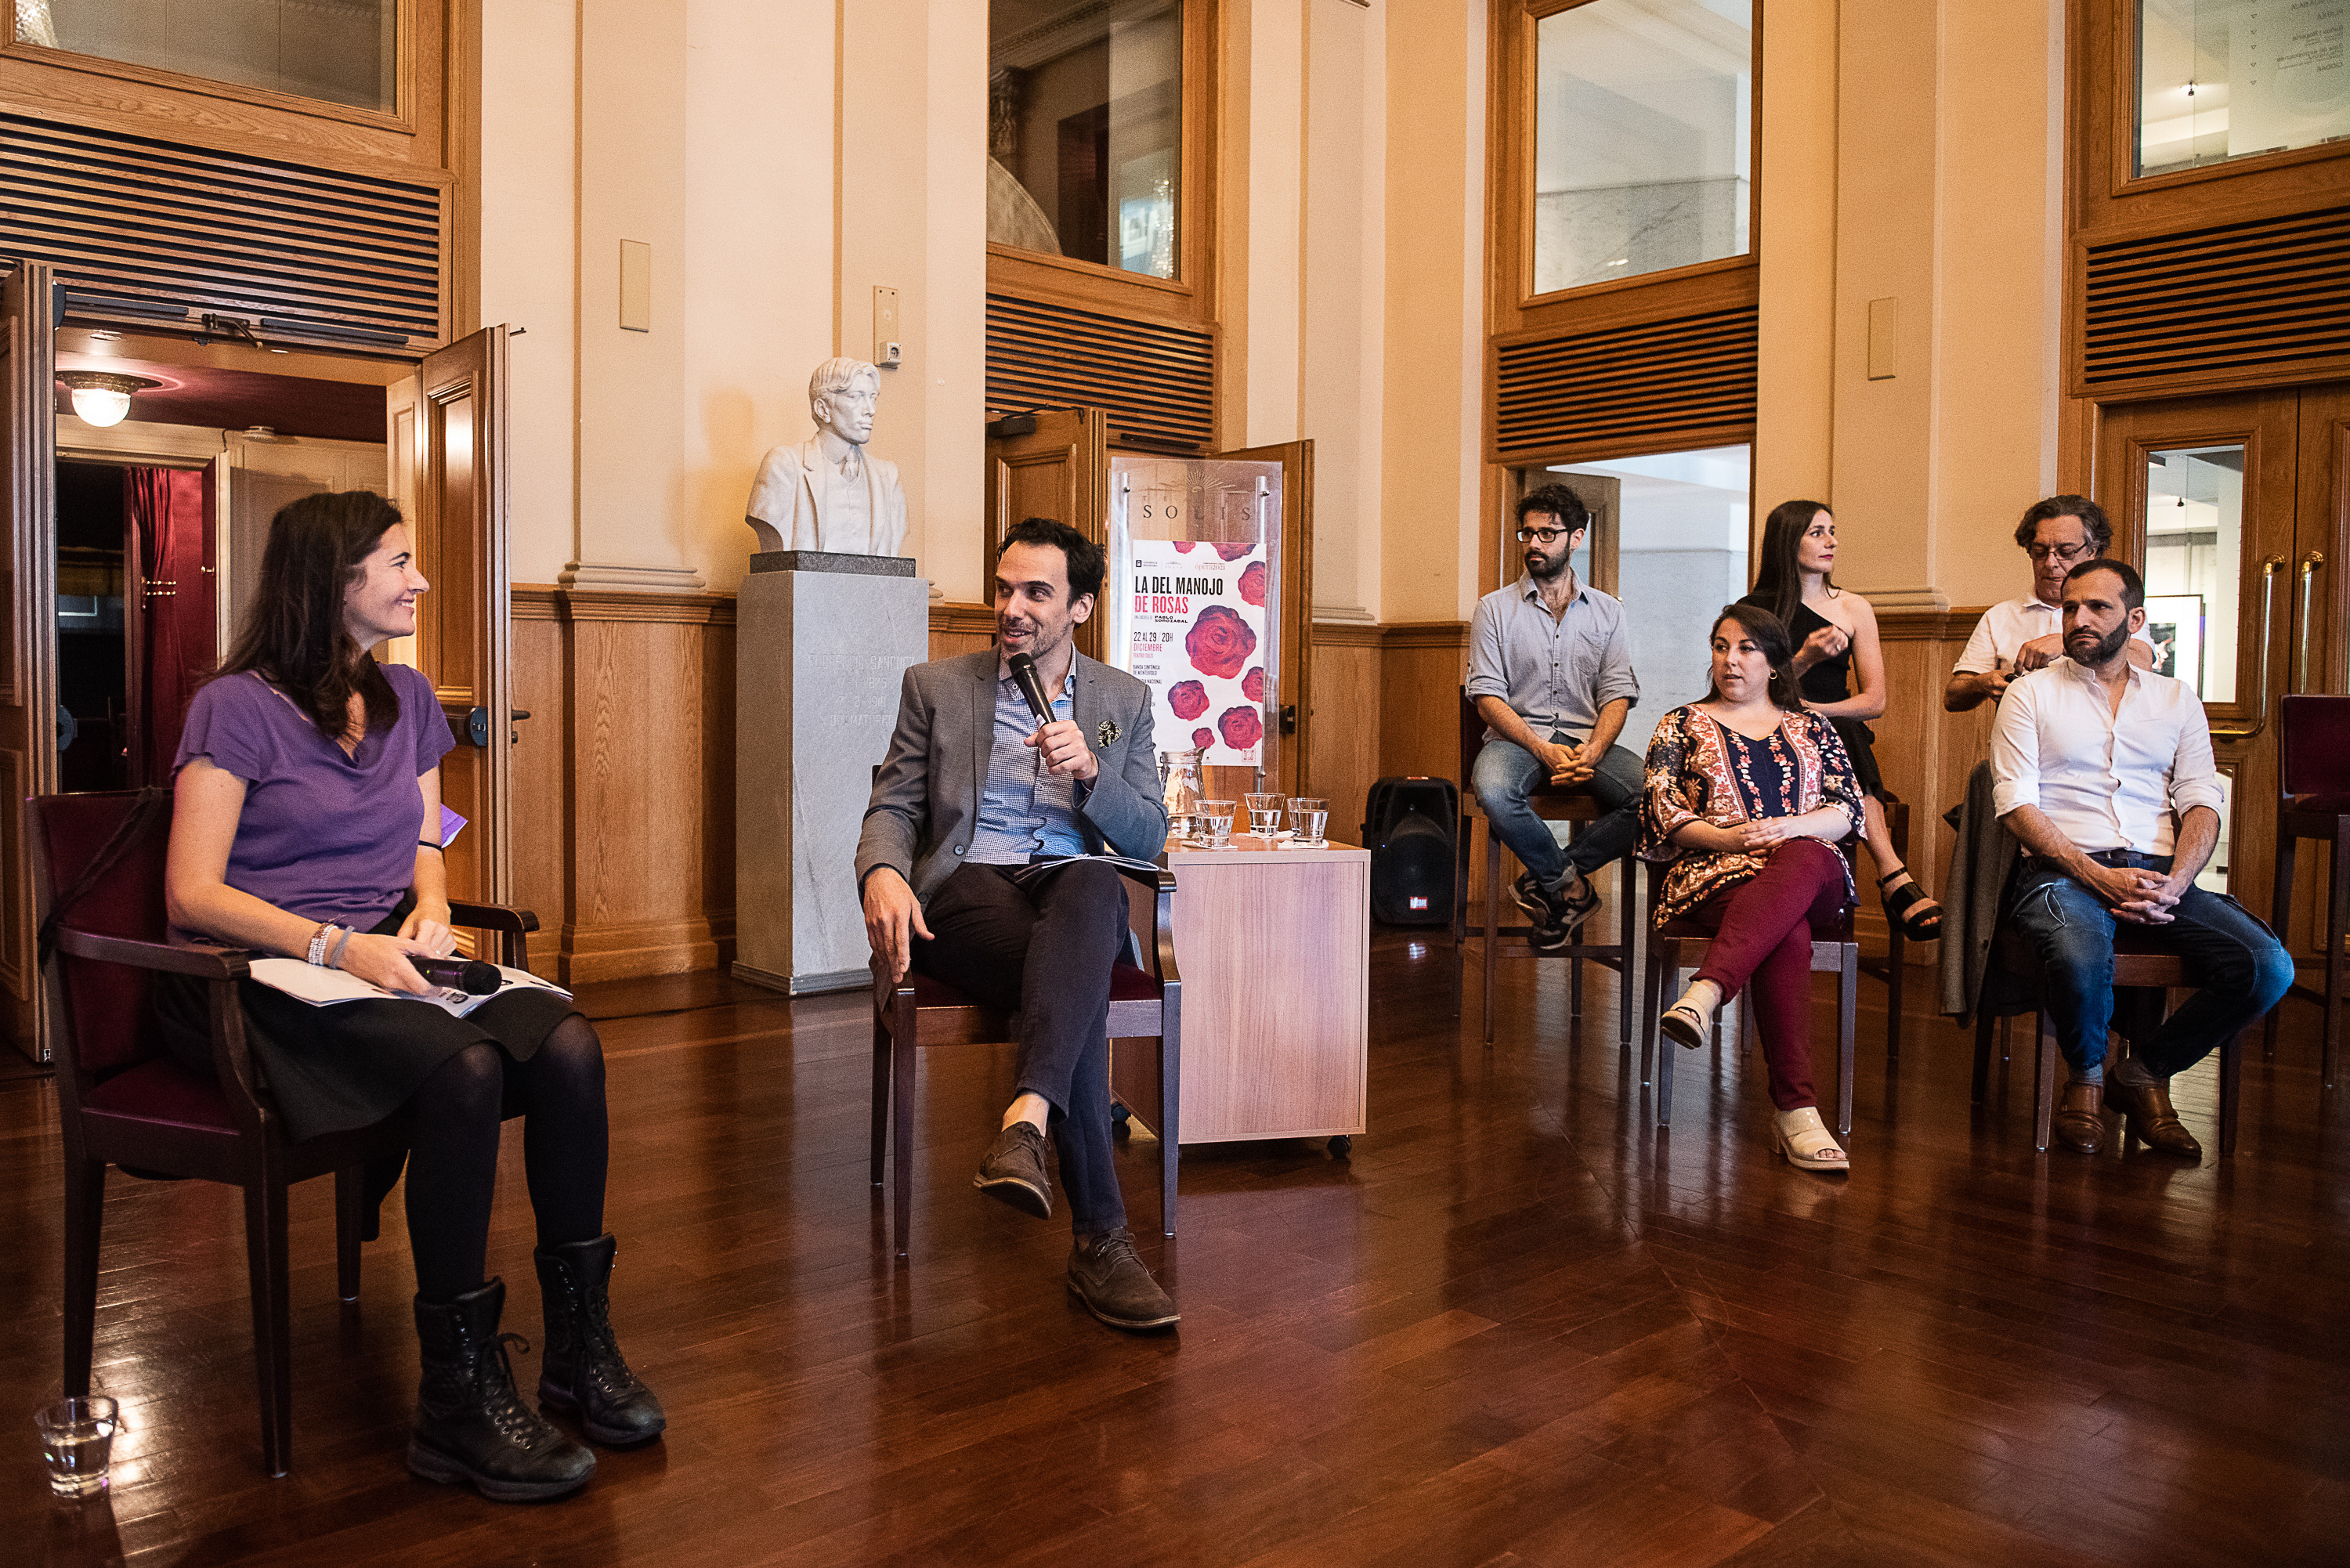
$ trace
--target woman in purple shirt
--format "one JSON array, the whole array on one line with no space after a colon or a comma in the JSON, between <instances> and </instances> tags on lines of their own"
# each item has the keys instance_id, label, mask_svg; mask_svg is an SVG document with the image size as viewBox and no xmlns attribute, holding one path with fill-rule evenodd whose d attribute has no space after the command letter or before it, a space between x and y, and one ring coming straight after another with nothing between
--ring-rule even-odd
<instances>
[{"instance_id":1,"label":"woman in purple shirt","mask_svg":"<svg viewBox=\"0 0 2350 1568\"><path fill-rule=\"evenodd\" d=\"M414 1311L422 1348L422 1377L407 1459L412 1471L439 1482L468 1481L500 1501L555 1497L578 1489L594 1471L594 1454L521 1402L499 1334L504 1283L484 1274L502 1118L526 1117L525 1158L546 1319L541 1406L577 1416L588 1438L613 1445L650 1441L666 1424L658 1400L629 1371L613 1338L607 1292L615 1250L602 1216L608 1148L602 1056L598 1035L559 992L516 987L458 1019L428 1001L396 996L317 1008L253 981L241 988L252 1049L292 1138L364 1127L408 1107L414 1118L404 1203L418 1284ZM410 960L454 950L441 844L440 761L455 742L429 681L419 670L377 663L369 649L416 630L415 597L425 589L397 509L378 495L357 492L298 499L274 518L244 633L219 673L192 702L180 749L165 893L174 933L340 968L392 993L431 990ZM203 995L187 986L161 988L158 1002L166 1040L190 1066L211 1070ZM370 1195L380 1200L400 1174L371 1169Z\"/></svg>"}]
</instances>

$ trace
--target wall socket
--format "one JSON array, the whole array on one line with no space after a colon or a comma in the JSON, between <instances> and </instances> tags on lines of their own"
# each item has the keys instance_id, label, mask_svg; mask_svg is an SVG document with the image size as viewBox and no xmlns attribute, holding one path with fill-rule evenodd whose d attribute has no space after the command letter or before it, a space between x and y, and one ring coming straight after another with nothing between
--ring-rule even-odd
<instances>
[{"instance_id":1,"label":"wall socket","mask_svg":"<svg viewBox=\"0 0 2350 1568\"><path fill-rule=\"evenodd\" d=\"M873 314L873 361L880 369L899 369L902 362L899 318L899 292L895 287L876 286L874 289Z\"/></svg>"}]
</instances>

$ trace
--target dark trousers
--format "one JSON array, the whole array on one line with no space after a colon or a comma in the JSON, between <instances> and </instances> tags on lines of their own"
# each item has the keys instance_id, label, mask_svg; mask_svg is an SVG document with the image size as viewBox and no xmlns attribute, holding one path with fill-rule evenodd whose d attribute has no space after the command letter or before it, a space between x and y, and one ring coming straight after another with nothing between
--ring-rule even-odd
<instances>
[{"instance_id":1,"label":"dark trousers","mask_svg":"<svg viewBox=\"0 0 2350 1568\"><path fill-rule=\"evenodd\" d=\"M991 1005L1017 1012L1017 1093L1036 1093L1051 1104L1047 1129L1058 1152L1062 1183L1076 1233L1093 1236L1125 1225L1125 1211L1113 1162L1109 1109L1107 1021L1110 973L1128 931L1128 899L1122 877L1113 867L1097 862L1071 865L1052 873L1031 891L1010 880L1009 867L972 864L955 871L932 897L923 914L934 938L913 942L914 968Z\"/></svg>"},{"instance_id":2,"label":"dark trousers","mask_svg":"<svg viewBox=\"0 0 2350 1568\"><path fill-rule=\"evenodd\" d=\"M1817 1105L1809 1056L1812 929L1835 927L1847 904L1847 887L1839 851L1815 839L1797 837L1778 846L1759 876L1710 899L1691 913L1695 919L1717 932L1695 977L1721 986L1725 1002L1751 985L1756 1026L1768 1071L1769 1094L1775 1107L1783 1111Z\"/></svg>"},{"instance_id":3,"label":"dark trousers","mask_svg":"<svg viewBox=\"0 0 2350 1568\"><path fill-rule=\"evenodd\" d=\"M2199 989L2168 1020L2160 1020L2158 996L2128 1032L2142 1066L2159 1080L2185 1070L2274 1006L2293 980L2293 962L2267 928L2231 898L2190 886L2173 909L2171 922L2137 927L2137 936L2182 956ZM2050 863L2033 857L2018 870L2011 920L2043 955L2047 1002L2061 1052L2075 1073L2102 1066L2115 1014L2114 944L2117 920L2096 895ZM2117 849L2092 857L2108 867L2168 872L2171 859Z\"/></svg>"}]
</instances>

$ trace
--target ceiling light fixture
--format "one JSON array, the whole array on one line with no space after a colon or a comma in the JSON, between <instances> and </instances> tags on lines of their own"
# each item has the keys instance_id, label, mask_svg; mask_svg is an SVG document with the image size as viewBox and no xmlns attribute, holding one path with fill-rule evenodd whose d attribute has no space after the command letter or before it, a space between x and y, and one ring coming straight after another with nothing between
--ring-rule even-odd
<instances>
[{"instance_id":1,"label":"ceiling light fixture","mask_svg":"<svg viewBox=\"0 0 2350 1568\"><path fill-rule=\"evenodd\" d=\"M164 384L157 379L109 372L69 370L57 372L57 379L69 389L74 412L86 422L96 427L109 427L121 422L129 412L132 394Z\"/></svg>"}]
</instances>

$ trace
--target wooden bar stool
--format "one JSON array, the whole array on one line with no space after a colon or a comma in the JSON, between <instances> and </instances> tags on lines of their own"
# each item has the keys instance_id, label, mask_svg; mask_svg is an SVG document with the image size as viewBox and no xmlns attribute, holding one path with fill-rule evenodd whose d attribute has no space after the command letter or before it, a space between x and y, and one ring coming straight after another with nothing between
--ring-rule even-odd
<instances>
[{"instance_id":1,"label":"wooden bar stool","mask_svg":"<svg viewBox=\"0 0 2350 1568\"><path fill-rule=\"evenodd\" d=\"M2332 845L2324 932L2325 979L2322 993L2297 982L2287 993L2319 1002L2322 1010L2321 1085L2334 1087L2340 1044L2345 935L2350 935L2350 696L2295 694L2282 698L2281 797L2273 876L2272 929L2282 940L2288 929L2297 842L2305 837ZM2273 1055L2282 999L2263 1024L2263 1055Z\"/></svg>"},{"instance_id":2,"label":"wooden bar stool","mask_svg":"<svg viewBox=\"0 0 2350 1568\"><path fill-rule=\"evenodd\" d=\"M2002 927L1994 941L1991 962L2023 992L2035 1015L2034 1149L2045 1153L2052 1140L2058 1059L2054 1022L2045 1005L2040 958L2020 932ZM2190 984L2182 958L2150 946L2139 934L2123 929L2116 932L2114 990L2142 988L2168 991ZM2237 1134L2241 1037L2230 1037L2219 1047L2220 1154L2233 1155ZM1972 1099L1979 1106L1985 1099L1996 1012L1986 997L1977 1009Z\"/></svg>"},{"instance_id":3,"label":"wooden bar stool","mask_svg":"<svg viewBox=\"0 0 2350 1568\"><path fill-rule=\"evenodd\" d=\"M1631 1036L1630 987L1636 940L1636 856L1628 849L1620 859L1617 899L1620 935L1613 943L1584 940L1589 919L1565 946L1545 951L1525 947L1523 957L1570 959L1570 1024L1579 1025L1583 1009L1583 961L1590 958L1619 974L1619 1044L1629 1046ZM1467 912L1473 826L1485 815L1473 788L1473 772L1486 726L1464 688L1461 691L1460 724L1461 813L1458 832L1453 931L1455 954L1454 1015L1461 1011L1466 945L1471 935ZM1488 824L1482 929L1483 1041L1492 1043L1497 966L1503 939L1529 937L1533 926L1500 924L1503 846ZM1561 789L1544 784L1530 798L1535 813L1546 820L1571 823L1570 838L1608 814L1596 799L1580 789Z\"/></svg>"},{"instance_id":4,"label":"wooden bar stool","mask_svg":"<svg viewBox=\"0 0 2350 1568\"><path fill-rule=\"evenodd\" d=\"M1907 935L1901 922L1888 914L1888 952L1885 960L1862 959L1859 969L1885 981L1887 989L1887 1055L1888 1063L1898 1060L1902 1023ZM1886 817L1888 838L1905 867L1909 864L1909 806L1888 793L1878 799Z\"/></svg>"},{"instance_id":5,"label":"wooden bar stool","mask_svg":"<svg viewBox=\"0 0 2350 1568\"><path fill-rule=\"evenodd\" d=\"M1659 1126L1669 1126L1675 1063L1679 1047L1660 1037L1659 1018L1668 1001L1664 988L1668 977L1678 991L1682 972L1701 967L1714 936L1695 920L1680 917L1651 929L1645 976L1643 1054L1644 1067L1653 1051ZM1856 999L1860 958L1852 909L1846 910L1838 928L1827 933L1813 932L1811 972L1837 975L1838 1072L1835 1130L1839 1139L1850 1137L1856 1054ZM1744 993L1741 993L1741 1044L1752 1038L1752 1021ZM1659 868L1650 867L1648 904L1652 914L1663 883ZM1854 840L1838 846L1850 861ZM1720 1040L1720 1016L1717 1012L1715 1040Z\"/></svg>"}]
</instances>

